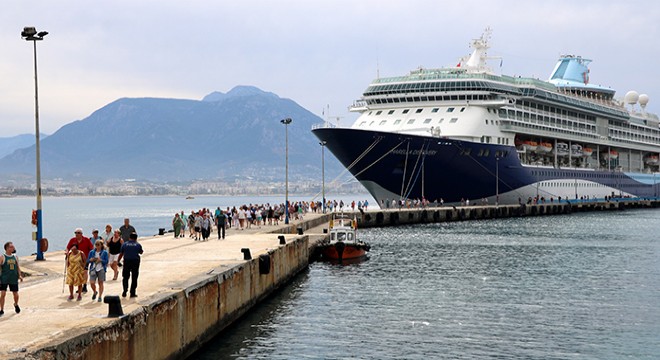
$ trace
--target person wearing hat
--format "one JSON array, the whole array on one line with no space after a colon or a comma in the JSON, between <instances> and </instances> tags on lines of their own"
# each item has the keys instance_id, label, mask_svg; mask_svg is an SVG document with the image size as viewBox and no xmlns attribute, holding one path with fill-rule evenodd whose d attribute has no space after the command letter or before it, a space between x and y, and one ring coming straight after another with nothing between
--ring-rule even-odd
<instances>
[{"instance_id":1,"label":"person wearing hat","mask_svg":"<svg viewBox=\"0 0 660 360\"><path fill-rule=\"evenodd\" d=\"M100 236L99 235L99 230L97 229L93 229L91 239L90 237L90 242L91 240L92 244L96 244L97 239L98 240L102 240Z\"/></svg>"},{"instance_id":2,"label":"person wearing hat","mask_svg":"<svg viewBox=\"0 0 660 360\"><path fill-rule=\"evenodd\" d=\"M94 246L90 239L84 236L82 228L76 228L74 231L74 237L70 239L67 245L66 249L67 251L66 256L68 256L73 245L76 245L79 251L83 252L84 256L84 259L87 259L91 250L94 249ZM82 292L85 293L87 292L86 284L87 280L86 276L87 274L85 270L85 282L83 286ZM85 269L86 271L88 269L86 265Z\"/></svg>"}]
</instances>

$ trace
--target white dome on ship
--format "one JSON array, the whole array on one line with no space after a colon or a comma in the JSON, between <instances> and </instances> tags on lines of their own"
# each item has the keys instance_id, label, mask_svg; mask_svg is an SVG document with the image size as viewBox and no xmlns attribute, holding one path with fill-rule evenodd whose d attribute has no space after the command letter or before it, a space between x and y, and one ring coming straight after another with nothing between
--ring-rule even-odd
<instances>
[{"instance_id":1,"label":"white dome on ship","mask_svg":"<svg viewBox=\"0 0 660 360\"><path fill-rule=\"evenodd\" d=\"M626 93L624 99L625 103L630 104L634 104L638 102L639 98L639 94L635 91L630 91Z\"/></svg>"},{"instance_id":2,"label":"white dome on ship","mask_svg":"<svg viewBox=\"0 0 660 360\"><path fill-rule=\"evenodd\" d=\"M648 104L649 100L649 96L646 94L641 94L638 99L639 103L642 107L644 107Z\"/></svg>"}]
</instances>

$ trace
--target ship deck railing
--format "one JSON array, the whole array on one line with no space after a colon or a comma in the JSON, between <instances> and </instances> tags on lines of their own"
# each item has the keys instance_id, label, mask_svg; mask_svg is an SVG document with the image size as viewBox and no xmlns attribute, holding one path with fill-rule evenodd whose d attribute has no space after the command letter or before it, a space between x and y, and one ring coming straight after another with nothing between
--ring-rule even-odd
<instances>
[{"instance_id":1,"label":"ship deck railing","mask_svg":"<svg viewBox=\"0 0 660 360\"><path fill-rule=\"evenodd\" d=\"M316 129L325 128L335 128L338 126L327 121L326 121L322 123L317 123L312 125L312 130Z\"/></svg>"}]
</instances>

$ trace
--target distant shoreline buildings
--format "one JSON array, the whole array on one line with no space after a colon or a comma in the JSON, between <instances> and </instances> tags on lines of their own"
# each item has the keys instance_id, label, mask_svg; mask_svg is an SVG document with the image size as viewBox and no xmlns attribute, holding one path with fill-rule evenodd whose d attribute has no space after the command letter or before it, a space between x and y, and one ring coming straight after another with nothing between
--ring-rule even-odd
<instances>
[{"instance_id":1,"label":"distant shoreline buildings","mask_svg":"<svg viewBox=\"0 0 660 360\"><path fill-rule=\"evenodd\" d=\"M44 180L42 186L42 192L44 196L58 197L63 196L139 196L176 195L180 196L193 195L247 196L268 196L285 195L285 183L253 180L238 179L233 181L205 180L162 183L143 181L130 179L101 182L76 182L60 180ZM35 196L35 186L27 181L25 183L7 184L0 185L0 198L5 198L27 196ZM326 194L352 194L365 192L363 186L356 181L351 181L347 183L335 184L326 182ZM319 181L289 181L289 191L294 194L318 194L320 199L321 187Z\"/></svg>"}]
</instances>

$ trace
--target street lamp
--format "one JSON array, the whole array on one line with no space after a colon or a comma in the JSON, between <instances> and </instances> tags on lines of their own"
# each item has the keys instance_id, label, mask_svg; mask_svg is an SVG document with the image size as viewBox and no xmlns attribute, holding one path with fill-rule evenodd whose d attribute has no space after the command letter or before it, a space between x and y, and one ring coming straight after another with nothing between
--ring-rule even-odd
<instances>
[{"instance_id":1,"label":"street lamp","mask_svg":"<svg viewBox=\"0 0 660 360\"><path fill-rule=\"evenodd\" d=\"M37 32L35 27L25 27L21 33L21 37L28 41L33 41L34 57L34 69L35 91L35 108L36 156L36 175L37 219L37 233L36 237L37 243L37 253L36 260L44 260L44 256L41 250L41 240L43 235L42 216L42 197L41 180L40 157L40 140L39 117L38 94L37 60L36 42L42 40L49 33L45 31Z\"/></svg>"},{"instance_id":2,"label":"street lamp","mask_svg":"<svg viewBox=\"0 0 660 360\"><path fill-rule=\"evenodd\" d=\"M286 118L279 121L285 125L285 224L289 224L289 211L288 188L288 125L292 122L292 118Z\"/></svg>"},{"instance_id":3,"label":"street lamp","mask_svg":"<svg viewBox=\"0 0 660 360\"><path fill-rule=\"evenodd\" d=\"M324 166L324 148L327 143L326 141L321 141L319 144L321 145L322 151L322 200L323 198L322 207L322 213L326 214L325 213L326 202L325 195L325 187Z\"/></svg>"}]
</instances>

